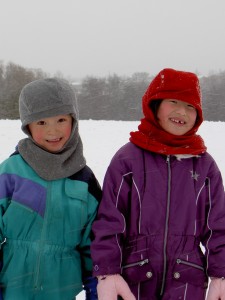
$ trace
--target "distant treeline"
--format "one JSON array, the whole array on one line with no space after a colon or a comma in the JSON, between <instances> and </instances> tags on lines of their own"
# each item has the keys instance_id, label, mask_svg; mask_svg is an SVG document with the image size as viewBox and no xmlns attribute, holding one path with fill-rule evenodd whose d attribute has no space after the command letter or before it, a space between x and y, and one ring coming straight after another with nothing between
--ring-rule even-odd
<instances>
[{"instance_id":1,"label":"distant treeline","mask_svg":"<svg viewBox=\"0 0 225 300\"><path fill-rule=\"evenodd\" d=\"M86 120L90 119L97 120L139 120L142 116L142 107L141 103L142 97L150 82L156 74L151 75L147 73L135 73L129 77L121 77L115 74L103 78L88 76L79 82L70 82L74 87L78 100L80 120ZM5 65L3 62L0 62L0 119L19 119L18 104L18 100L21 89L26 84L36 79L49 77L49 75L40 69L27 69L11 62ZM203 100L203 109L205 120L212 121L225 121L225 71L200 78ZM60 73L60 78L64 77Z\"/></svg>"}]
</instances>

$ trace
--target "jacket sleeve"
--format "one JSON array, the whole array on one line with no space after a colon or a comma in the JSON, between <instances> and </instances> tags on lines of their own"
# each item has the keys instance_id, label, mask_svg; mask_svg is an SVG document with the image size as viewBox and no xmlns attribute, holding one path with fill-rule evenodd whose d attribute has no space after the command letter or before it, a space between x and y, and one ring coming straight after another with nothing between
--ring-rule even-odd
<instances>
[{"instance_id":1,"label":"jacket sleeve","mask_svg":"<svg viewBox=\"0 0 225 300\"><path fill-rule=\"evenodd\" d=\"M7 172L7 163L2 163L0 166L0 244L1 246L4 242L5 238L3 231L3 216L8 207L11 200L12 196L14 192L15 184L14 175L10 173Z\"/></svg>"},{"instance_id":2,"label":"jacket sleeve","mask_svg":"<svg viewBox=\"0 0 225 300\"><path fill-rule=\"evenodd\" d=\"M126 223L124 215L118 204L119 203L126 203L129 196L129 183L127 180L126 176L123 176L122 163L119 159L113 159L107 170L104 180L103 187L103 196L100 205L97 219L93 225L93 230L95 238L91 246L91 252L94 266L93 271L94 276L112 274L121 274L122 250L122 240L124 236L124 232L126 231Z\"/></svg>"},{"instance_id":3,"label":"jacket sleeve","mask_svg":"<svg viewBox=\"0 0 225 300\"><path fill-rule=\"evenodd\" d=\"M225 196L223 182L221 174L214 160L210 169L209 175L206 182L206 189L207 193L206 198L207 199L206 204L207 209L206 212L206 217L205 232L202 244L205 246L206 252L205 252L207 263L207 272L208 276L213 277L225 277Z\"/></svg>"},{"instance_id":4,"label":"jacket sleeve","mask_svg":"<svg viewBox=\"0 0 225 300\"><path fill-rule=\"evenodd\" d=\"M9 200L11 197L13 192L14 186L12 183L11 177L10 175L5 173L4 169L1 164L0 167L0 271L2 268L2 250L1 250L5 242L5 239L3 231L3 216L8 206ZM2 292L0 289L0 300L4 299L3 298L2 296Z\"/></svg>"},{"instance_id":5,"label":"jacket sleeve","mask_svg":"<svg viewBox=\"0 0 225 300\"><path fill-rule=\"evenodd\" d=\"M96 217L98 205L101 195L101 190L100 186L93 173L92 173L88 182L88 189L87 212L87 220L85 225L83 229L81 242L80 242L79 246L79 250L81 259L82 271L83 283L88 281L87 280L87 278L91 279L90 278L92 274L92 268L93 266L90 253L90 248L91 240L93 239L92 228L92 224L94 220ZM89 283L91 281L89 280L88 280Z\"/></svg>"}]
</instances>

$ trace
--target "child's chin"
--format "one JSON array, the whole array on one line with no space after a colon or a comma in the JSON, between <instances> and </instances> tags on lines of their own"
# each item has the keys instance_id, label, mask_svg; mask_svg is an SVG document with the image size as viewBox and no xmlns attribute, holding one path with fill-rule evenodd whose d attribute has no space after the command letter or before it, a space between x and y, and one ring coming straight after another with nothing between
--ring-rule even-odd
<instances>
[{"instance_id":1,"label":"child's chin","mask_svg":"<svg viewBox=\"0 0 225 300\"><path fill-rule=\"evenodd\" d=\"M45 149L43 150L45 150L52 153L57 153L61 151L62 150L62 146L56 147L52 146L54 147L48 146L43 148Z\"/></svg>"}]
</instances>

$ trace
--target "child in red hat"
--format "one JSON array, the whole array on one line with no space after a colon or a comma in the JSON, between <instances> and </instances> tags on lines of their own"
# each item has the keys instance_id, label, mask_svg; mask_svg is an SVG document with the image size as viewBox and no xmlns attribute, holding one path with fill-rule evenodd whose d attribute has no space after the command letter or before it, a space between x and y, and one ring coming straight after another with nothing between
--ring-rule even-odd
<instances>
[{"instance_id":1,"label":"child in red hat","mask_svg":"<svg viewBox=\"0 0 225 300\"><path fill-rule=\"evenodd\" d=\"M119 294L125 300L149 300L156 299L167 300L172 299L201 300L205 299L208 283L208 277L212 277L207 300L225 299L225 241L225 195L221 174L214 160L207 151L203 139L196 133L203 120L199 82L196 75L192 73L170 69L163 69L152 81L143 97L143 110L144 116L136 132L131 132L130 141L115 154L106 172L103 188L103 197L98 213L98 217L93 226L95 238L92 244L91 251L94 264L94 275L98 277L98 294L99 300L115 300Z\"/></svg>"}]
</instances>

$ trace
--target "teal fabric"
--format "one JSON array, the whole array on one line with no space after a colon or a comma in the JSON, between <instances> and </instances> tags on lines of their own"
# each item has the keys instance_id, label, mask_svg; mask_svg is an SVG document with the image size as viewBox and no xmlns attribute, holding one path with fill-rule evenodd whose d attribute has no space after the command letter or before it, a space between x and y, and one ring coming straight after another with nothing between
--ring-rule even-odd
<instances>
[{"instance_id":1,"label":"teal fabric","mask_svg":"<svg viewBox=\"0 0 225 300\"><path fill-rule=\"evenodd\" d=\"M96 214L98 205L99 185L91 170L87 167L70 178L48 181L41 179L23 159L17 154L12 156L0 165L0 234L2 242L7 239L2 245L3 265L0 278L4 300L68 300L72 300L82 289L82 279L91 274L92 264L90 253L90 236L91 226Z\"/></svg>"}]
</instances>

